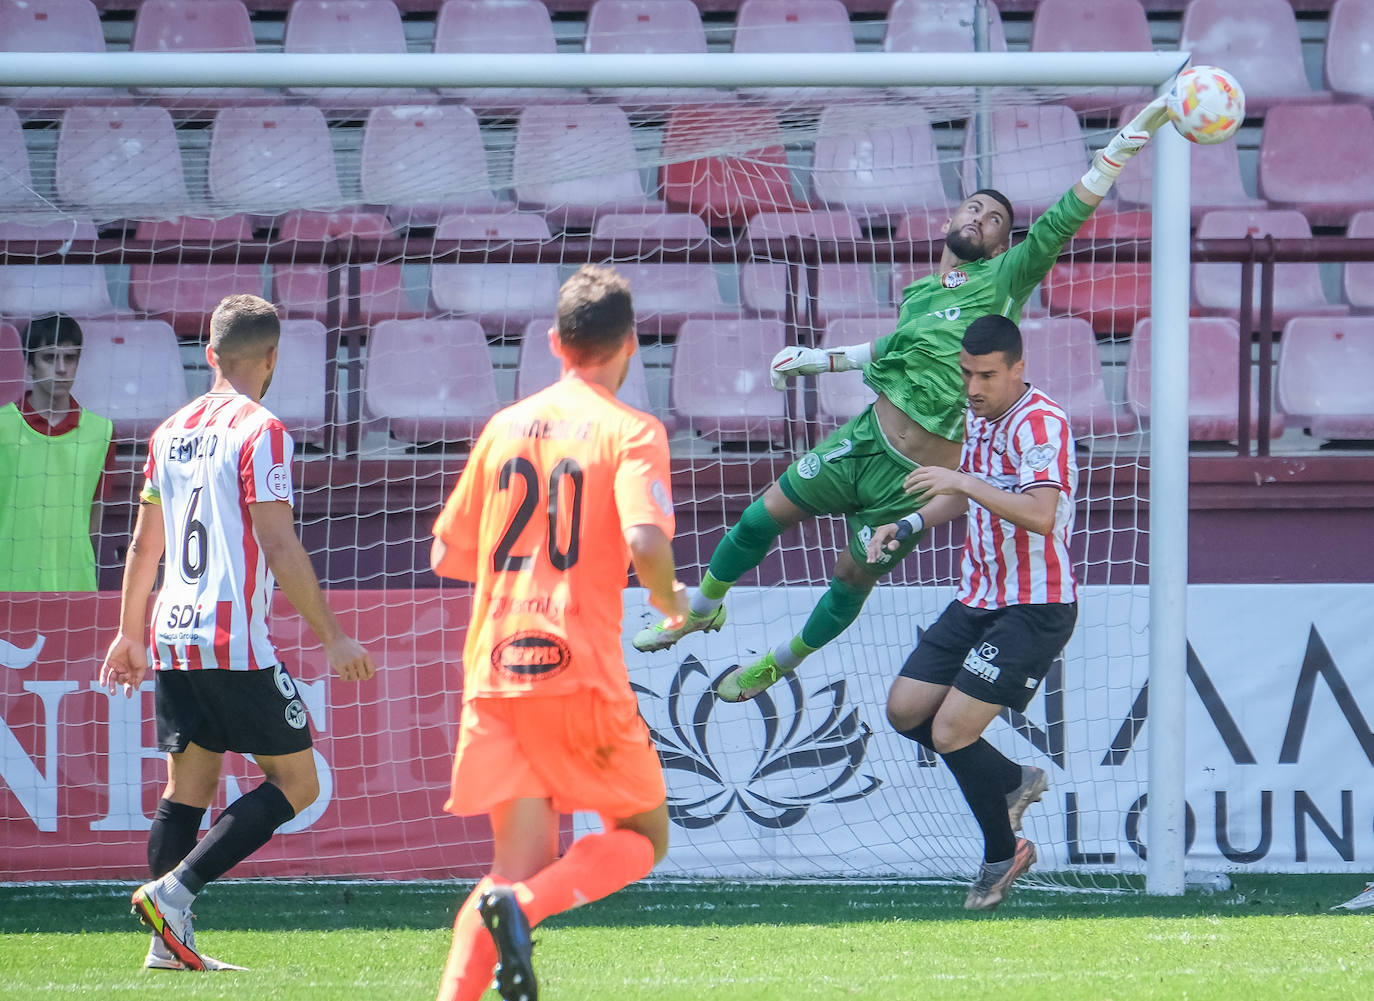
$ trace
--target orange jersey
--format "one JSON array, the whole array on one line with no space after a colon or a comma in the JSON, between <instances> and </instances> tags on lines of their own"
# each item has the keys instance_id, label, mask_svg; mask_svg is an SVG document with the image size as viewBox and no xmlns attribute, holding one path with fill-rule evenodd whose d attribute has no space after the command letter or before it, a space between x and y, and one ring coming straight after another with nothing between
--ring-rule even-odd
<instances>
[{"instance_id":1,"label":"orange jersey","mask_svg":"<svg viewBox=\"0 0 1374 1001\"><path fill-rule=\"evenodd\" d=\"M671 539L674 528L665 430L660 421L621 402L608 391L572 375L496 414L482 431L460 479L434 526L433 534L448 546L447 565L476 586L464 654L464 699L598 690L612 699L630 695L621 642L623 603L630 554L623 531L634 525L657 525Z\"/></svg>"}]
</instances>

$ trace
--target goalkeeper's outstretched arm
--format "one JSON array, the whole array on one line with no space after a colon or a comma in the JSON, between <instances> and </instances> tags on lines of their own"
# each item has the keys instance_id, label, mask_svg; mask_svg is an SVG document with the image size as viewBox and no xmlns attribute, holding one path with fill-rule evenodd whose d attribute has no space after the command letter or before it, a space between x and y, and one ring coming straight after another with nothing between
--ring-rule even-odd
<instances>
[{"instance_id":1,"label":"goalkeeper's outstretched arm","mask_svg":"<svg viewBox=\"0 0 1374 1001\"><path fill-rule=\"evenodd\" d=\"M786 379L800 375L811 375L860 369L874 360L874 347L871 342L855 345L827 348L813 348L794 345L784 348L775 354L770 364L770 377L773 387L780 391L786 389Z\"/></svg>"},{"instance_id":2,"label":"goalkeeper's outstretched arm","mask_svg":"<svg viewBox=\"0 0 1374 1001\"><path fill-rule=\"evenodd\" d=\"M1102 148L1095 153L1090 169L1074 187L1074 194L1086 204L1095 208L1103 199L1129 159L1139 152L1168 119L1164 97L1160 96L1149 103Z\"/></svg>"}]
</instances>

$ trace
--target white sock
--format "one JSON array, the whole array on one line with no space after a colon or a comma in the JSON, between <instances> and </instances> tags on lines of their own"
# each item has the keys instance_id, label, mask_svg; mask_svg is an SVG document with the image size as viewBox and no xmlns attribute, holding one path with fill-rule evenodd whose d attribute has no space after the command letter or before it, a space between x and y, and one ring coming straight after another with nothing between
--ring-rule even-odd
<instances>
[{"instance_id":1,"label":"white sock","mask_svg":"<svg viewBox=\"0 0 1374 1001\"><path fill-rule=\"evenodd\" d=\"M690 613L699 618L704 618L714 614L723 603L724 598L713 599L707 598L698 589L692 592L689 602Z\"/></svg>"},{"instance_id":2,"label":"white sock","mask_svg":"<svg viewBox=\"0 0 1374 1001\"><path fill-rule=\"evenodd\" d=\"M157 884L159 894L170 907L177 909L189 909L195 899L195 895L178 879L174 871L162 877Z\"/></svg>"}]
</instances>

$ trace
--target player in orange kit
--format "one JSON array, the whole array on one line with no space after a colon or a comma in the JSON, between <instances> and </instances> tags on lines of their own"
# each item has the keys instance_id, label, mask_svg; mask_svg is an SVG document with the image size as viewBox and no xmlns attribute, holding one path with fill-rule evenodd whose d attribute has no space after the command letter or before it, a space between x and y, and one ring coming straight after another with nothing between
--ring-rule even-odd
<instances>
[{"instance_id":1,"label":"player in orange kit","mask_svg":"<svg viewBox=\"0 0 1374 1001\"><path fill-rule=\"evenodd\" d=\"M488 814L495 838L492 868L459 909L449 959L439 988L439 1001L476 1001L493 977L505 1001L537 1001L537 988L530 961L530 928L549 915L601 898L645 876L666 853L668 833L665 785L658 757L628 681L621 642L626 567L630 560L653 605L673 620L686 616L686 591L676 580L670 541L674 529L666 438L662 423L616 399L637 345L629 285L611 269L586 266L561 288L550 346L563 363L562 380L496 414L483 430L458 483L435 524L431 563L437 575L475 582L472 615L464 652L463 710L447 811L460 815ZM578 839L561 859L557 854L559 814L580 810L599 812L605 831Z\"/></svg>"}]
</instances>

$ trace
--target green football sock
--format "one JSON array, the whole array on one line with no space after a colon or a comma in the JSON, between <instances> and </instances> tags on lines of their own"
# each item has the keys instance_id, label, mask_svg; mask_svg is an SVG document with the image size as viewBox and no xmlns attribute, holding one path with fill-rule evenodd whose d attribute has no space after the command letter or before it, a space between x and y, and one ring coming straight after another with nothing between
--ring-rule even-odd
<instances>
[{"instance_id":1,"label":"green football sock","mask_svg":"<svg viewBox=\"0 0 1374 1001\"><path fill-rule=\"evenodd\" d=\"M783 529L766 510L763 500L759 498L749 505L735 524L716 547L697 593L692 600L692 611L698 615L708 614L719 606L728 590L745 572L758 566Z\"/></svg>"},{"instance_id":2,"label":"green football sock","mask_svg":"<svg viewBox=\"0 0 1374 1001\"><path fill-rule=\"evenodd\" d=\"M827 644L841 634L857 617L867 598L869 591L857 589L838 579L832 577L827 591L816 605L797 638L813 651Z\"/></svg>"}]
</instances>

